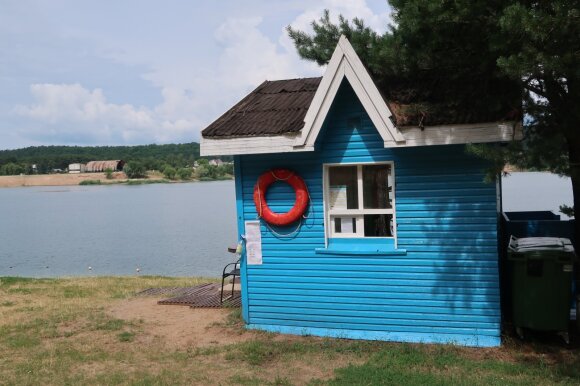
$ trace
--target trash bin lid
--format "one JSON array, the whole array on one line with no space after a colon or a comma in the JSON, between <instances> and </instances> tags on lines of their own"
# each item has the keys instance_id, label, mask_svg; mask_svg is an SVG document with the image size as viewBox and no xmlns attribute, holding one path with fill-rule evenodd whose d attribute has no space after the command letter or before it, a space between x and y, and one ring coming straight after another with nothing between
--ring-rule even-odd
<instances>
[{"instance_id":1,"label":"trash bin lid","mask_svg":"<svg viewBox=\"0 0 580 386\"><path fill-rule=\"evenodd\" d=\"M548 237L538 237L516 238L512 236L509 246L510 249L515 252L548 251L574 252L574 249L570 240L566 238Z\"/></svg>"}]
</instances>

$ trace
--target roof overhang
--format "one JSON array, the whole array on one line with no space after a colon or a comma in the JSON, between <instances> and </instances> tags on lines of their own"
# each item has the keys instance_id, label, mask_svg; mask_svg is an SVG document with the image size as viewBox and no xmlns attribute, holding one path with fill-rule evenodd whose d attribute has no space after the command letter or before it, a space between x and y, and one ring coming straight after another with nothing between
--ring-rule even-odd
<instances>
[{"instance_id":1,"label":"roof overhang","mask_svg":"<svg viewBox=\"0 0 580 386\"><path fill-rule=\"evenodd\" d=\"M494 122L492 123L453 125L430 126L423 128L412 126L403 127L399 129L405 140L404 144L397 145L397 147L406 147L482 143L505 142L523 139L521 122ZM256 154L281 153L312 151L315 147L295 147L298 137L297 133L292 135L251 137L225 138L214 139L210 138L201 138L201 156Z\"/></svg>"},{"instance_id":2,"label":"roof overhang","mask_svg":"<svg viewBox=\"0 0 580 386\"><path fill-rule=\"evenodd\" d=\"M396 127L391 119L392 114L386 103L368 72L346 37L341 37L304 118L305 124L300 132L286 135L237 137L213 137L201 139L200 152L202 156L278 153L313 151L315 143L342 81L347 79L384 142L384 148L454 144L504 142L521 138L521 122L499 122L472 124L432 126L423 128L415 127Z\"/></svg>"}]
</instances>

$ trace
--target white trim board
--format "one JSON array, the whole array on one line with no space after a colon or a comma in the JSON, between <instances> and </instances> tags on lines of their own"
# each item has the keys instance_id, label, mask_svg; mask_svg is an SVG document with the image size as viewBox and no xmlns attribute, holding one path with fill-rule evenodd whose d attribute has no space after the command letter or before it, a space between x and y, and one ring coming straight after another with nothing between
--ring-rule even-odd
<instances>
[{"instance_id":1,"label":"white trim board","mask_svg":"<svg viewBox=\"0 0 580 386\"><path fill-rule=\"evenodd\" d=\"M301 151L313 151L315 148L305 147L298 150L293 147L297 134L285 134L287 135L269 136L236 137L232 138L201 138L200 147L200 156L206 156L229 155L254 154L277 153L283 153Z\"/></svg>"},{"instance_id":2,"label":"white trim board","mask_svg":"<svg viewBox=\"0 0 580 386\"><path fill-rule=\"evenodd\" d=\"M496 142L508 142L512 140L518 140L522 139L521 125L510 122L498 122L494 123L489 123L450 125L430 126L423 129L416 127L402 127L400 128L406 140L405 146L409 147L414 146L446 145L451 144L483 143Z\"/></svg>"},{"instance_id":3,"label":"white trim board","mask_svg":"<svg viewBox=\"0 0 580 386\"><path fill-rule=\"evenodd\" d=\"M400 130L405 139L405 144L399 144L395 147L407 147L441 145L476 143L507 142L514 140L520 140L522 136L521 123L514 125L513 122L497 122L493 123L431 126L422 129L418 127L402 127ZM218 139L206 138L201 138L201 156L235 155L250 154L283 153L305 151L313 151L315 146L294 147L297 134L275 136L262 136Z\"/></svg>"}]
</instances>

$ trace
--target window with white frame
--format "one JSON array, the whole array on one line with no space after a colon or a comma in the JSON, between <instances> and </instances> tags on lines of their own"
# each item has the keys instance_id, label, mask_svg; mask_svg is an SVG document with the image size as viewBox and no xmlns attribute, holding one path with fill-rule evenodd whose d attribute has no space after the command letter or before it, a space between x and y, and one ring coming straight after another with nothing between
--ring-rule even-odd
<instances>
[{"instance_id":1,"label":"window with white frame","mask_svg":"<svg viewBox=\"0 0 580 386\"><path fill-rule=\"evenodd\" d=\"M394 188L393 162L385 162L385 163L325 165L325 194L327 235L332 238L351 238L376 237L391 238L395 237Z\"/></svg>"}]
</instances>

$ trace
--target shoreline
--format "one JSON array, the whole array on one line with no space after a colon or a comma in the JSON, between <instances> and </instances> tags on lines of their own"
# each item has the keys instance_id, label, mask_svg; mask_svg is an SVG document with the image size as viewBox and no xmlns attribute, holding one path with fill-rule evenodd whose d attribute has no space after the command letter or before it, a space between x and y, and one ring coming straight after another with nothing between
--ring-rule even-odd
<instances>
[{"instance_id":1,"label":"shoreline","mask_svg":"<svg viewBox=\"0 0 580 386\"><path fill-rule=\"evenodd\" d=\"M107 180L106 173L98 173L54 174L19 175L13 176L0 176L0 188L30 187L39 186L77 186L86 181L84 184L89 185L116 185L133 184L172 183L195 182L201 181L195 179L183 181L179 180L174 181L165 179L161 173L150 173L147 178L141 179L128 179L123 172L117 172L113 173L113 178ZM215 179L214 181L218 181L221 179Z\"/></svg>"},{"instance_id":2,"label":"shoreline","mask_svg":"<svg viewBox=\"0 0 580 386\"><path fill-rule=\"evenodd\" d=\"M39 186L70 186L79 185L81 182L91 180L100 180L102 184L116 184L121 182L125 182L128 180L124 173L120 172L113 173L113 178L107 180L105 172L95 173L79 173L73 174L69 173L65 174L42 174L28 175L6 176L0 176L0 188L20 187ZM150 176L150 180L158 179L162 179L162 177Z\"/></svg>"}]
</instances>

